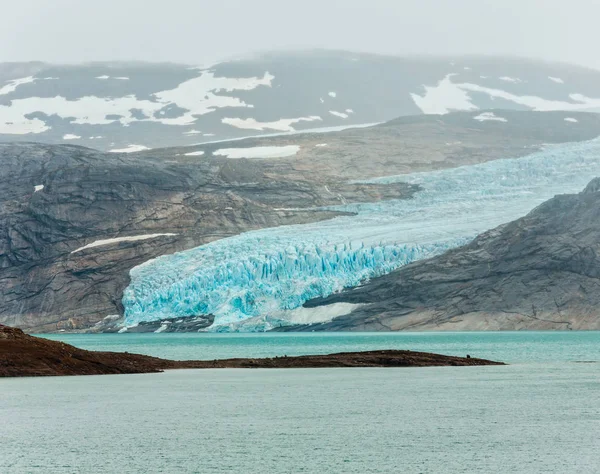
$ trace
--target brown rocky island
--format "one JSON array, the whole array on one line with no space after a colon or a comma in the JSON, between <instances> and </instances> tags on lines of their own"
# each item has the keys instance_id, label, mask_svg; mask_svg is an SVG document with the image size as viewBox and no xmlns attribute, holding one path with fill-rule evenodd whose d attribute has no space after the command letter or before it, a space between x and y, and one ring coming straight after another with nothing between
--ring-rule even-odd
<instances>
[{"instance_id":1,"label":"brown rocky island","mask_svg":"<svg viewBox=\"0 0 600 474\"><path fill-rule=\"evenodd\" d=\"M504 365L503 363L469 357L465 358L418 352L399 350L387 350L287 357L281 357L258 359L245 358L208 361L173 361L137 354L110 352L99 352L83 350L67 344L27 335L22 330L0 325L0 377L86 375L146 373L160 372L167 369L203 368L315 368L338 367L410 367Z\"/></svg>"}]
</instances>

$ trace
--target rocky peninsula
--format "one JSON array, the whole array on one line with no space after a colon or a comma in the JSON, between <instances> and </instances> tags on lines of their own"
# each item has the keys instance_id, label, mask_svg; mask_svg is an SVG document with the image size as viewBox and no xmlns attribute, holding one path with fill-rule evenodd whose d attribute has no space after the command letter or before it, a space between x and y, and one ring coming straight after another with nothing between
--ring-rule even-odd
<instances>
[{"instance_id":1,"label":"rocky peninsula","mask_svg":"<svg viewBox=\"0 0 600 474\"><path fill-rule=\"evenodd\" d=\"M170 369L247 368L311 368L356 367L410 367L502 365L504 363L468 357L458 357L401 350L386 350L288 357L262 358L244 358L234 359L177 361L136 354L111 352L99 352L83 350L62 342L53 341L28 335L19 329L0 325L0 377L48 376L154 373Z\"/></svg>"}]
</instances>

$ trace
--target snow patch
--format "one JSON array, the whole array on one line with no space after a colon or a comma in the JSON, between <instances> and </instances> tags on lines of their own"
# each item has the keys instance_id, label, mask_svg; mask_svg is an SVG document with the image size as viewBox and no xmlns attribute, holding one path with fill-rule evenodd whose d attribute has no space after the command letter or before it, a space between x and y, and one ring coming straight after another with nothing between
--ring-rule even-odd
<instances>
[{"instance_id":1,"label":"snow patch","mask_svg":"<svg viewBox=\"0 0 600 474\"><path fill-rule=\"evenodd\" d=\"M114 149L109 150L109 152L116 153L129 153L142 151L147 150L151 149L150 148L143 145L130 144L126 148Z\"/></svg>"},{"instance_id":2,"label":"snow patch","mask_svg":"<svg viewBox=\"0 0 600 474\"><path fill-rule=\"evenodd\" d=\"M184 156L200 156L204 155L204 151L195 151L193 152L185 153Z\"/></svg>"},{"instance_id":3,"label":"snow patch","mask_svg":"<svg viewBox=\"0 0 600 474\"><path fill-rule=\"evenodd\" d=\"M476 110L479 108L472 103L469 95L458 86L451 81L451 77L456 74L449 74L444 78L435 86L428 86L424 85L425 92L423 96L411 92L411 96L416 105L426 114L446 114L453 110Z\"/></svg>"},{"instance_id":4,"label":"snow patch","mask_svg":"<svg viewBox=\"0 0 600 474\"><path fill-rule=\"evenodd\" d=\"M182 133L185 135L192 135L201 134L202 132L198 130L193 129Z\"/></svg>"},{"instance_id":5,"label":"snow patch","mask_svg":"<svg viewBox=\"0 0 600 474\"><path fill-rule=\"evenodd\" d=\"M21 78L7 81L7 84L0 88L0 95L6 95L15 91L18 86L29 83L33 83L36 79L32 76Z\"/></svg>"},{"instance_id":6,"label":"snow patch","mask_svg":"<svg viewBox=\"0 0 600 474\"><path fill-rule=\"evenodd\" d=\"M320 116L307 116L309 117L304 117L289 119L281 119L277 121L269 122L260 122L253 118L242 119L240 118L223 118L222 123L241 129L260 130L258 131L266 130L289 131L295 131L295 129L292 125L299 122L306 121L310 122L313 121L320 121L322 120Z\"/></svg>"},{"instance_id":7,"label":"snow patch","mask_svg":"<svg viewBox=\"0 0 600 474\"><path fill-rule=\"evenodd\" d=\"M336 111L329 111L330 114L344 119L348 118L348 114Z\"/></svg>"},{"instance_id":8,"label":"snow patch","mask_svg":"<svg viewBox=\"0 0 600 474\"><path fill-rule=\"evenodd\" d=\"M42 191L44 189L44 185L42 184L38 185L35 185L34 188L34 192Z\"/></svg>"},{"instance_id":9,"label":"snow patch","mask_svg":"<svg viewBox=\"0 0 600 474\"><path fill-rule=\"evenodd\" d=\"M319 147L325 147L329 145L326 143L319 143L321 144L317 144L314 146Z\"/></svg>"},{"instance_id":10,"label":"snow patch","mask_svg":"<svg viewBox=\"0 0 600 474\"><path fill-rule=\"evenodd\" d=\"M354 113L353 109L348 108L348 109L345 110L345 112L349 114L353 114Z\"/></svg>"},{"instance_id":11,"label":"snow patch","mask_svg":"<svg viewBox=\"0 0 600 474\"><path fill-rule=\"evenodd\" d=\"M155 238L163 236L174 236L179 235L174 233L159 233L155 234L148 234L131 236L121 237L109 239L98 240L70 252L72 254L91 248L108 245L121 242L130 242L146 240Z\"/></svg>"},{"instance_id":12,"label":"snow patch","mask_svg":"<svg viewBox=\"0 0 600 474\"><path fill-rule=\"evenodd\" d=\"M511 83L520 83L524 82L520 79L507 76L506 76L499 77L500 80Z\"/></svg>"},{"instance_id":13,"label":"snow patch","mask_svg":"<svg viewBox=\"0 0 600 474\"><path fill-rule=\"evenodd\" d=\"M483 113L482 113L477 116L473 117L475 121L476 120L481 122L486 121L492 121L507 122L507 119L497 116L492 112L485 112Z\"/></svg>"},{"instance_id":14,"label":"snow patch","mask_svg":"<svg viewBox=\"0 0 600 474\"><path fill-rule=\"evenodd\" d=\"M79 139L82 137L74 134L66 134L64 135L63 136L63 140L70 140Z\"/></svg>"},{"instance_id":15,"label":"snow patch","mask_svg":"<svg viewBox=\"0 0 600 474\"><path fill-rule=\"evenodd\" d=\"M160 333L164 331L168 328L168 324L163 324L153 333Z\"/></svg>"},{"instance_id":16,"label":"snow patch","mask_svg":"<svg viewBox=\"0 0 600 474\"><path fill-rule=\"evenodd\" d=\"M556 77L548 76L548 79L556 83L560 84L564 84L564 80L560 78Z\"/></svg>"},{"instance_id":17,"label":"snow patch","mask_svg":"<svg viewBox=\"0 0 600 474\"><path fill-rule=\"evenodd\" d=\"M254 158L279 158L293 156L300 150L300 146L296 145L288 145L286 146L269 146L245 148L233 148L221 149L214 151L212 155L223 156L236 159L243 158L253 159Z\"/></svg>"},{"instance_id":18,"label":"snow patch","mask_svg":"<svg viewBox=\"0 0 600 474\"><path fill-rule=\"evenodd\" d=\"M111 77L107 75L100 75L102 76L97 76L94 78L101 80L107 80Z\"/></svg>"},{"instance_id":19,"label":"snow patch","mask_svg":"<svg viewBox=\"0 0 600 474\"><path fill-rule=\"evenodd\" d=\"M570 94L569 98L574 102L545 99L541 97L525 95L521 96L507 92L503 90L486 87L471 83L452 83L452 77L456 74L449 74L432 87L424 85L425 93L421 95L412 93L411 97L424 114L445 114L455 110L471 111L479 109L472 102L468 92L474 92L486 94L491 98L500 98L529 108L538 111L555 111L559 110L572 111L600 108L600 98L590 98L580 94Z\"/></svg>"},{"instance_id":20,"label":"snow patch","mask_svg":"<svg viewBox=\"0 0 600 474\"><path fill-rule=\"evenodd\" d=\"M578 121L577 119L570 117L566 117L568 118L564 118L564 121L573 123L577 123Z\"/></svg>"},{"instance_id":21,"label":"snow patch","mask_svg":"<svg viewBox=\"0 0 600 474\"><path fill-rule=\"evenodd\" d=\"M333 98L336 98L337 97L337 93L335 91L332 91L328 92L328 95Z\"/></svg>"}]
</instances>

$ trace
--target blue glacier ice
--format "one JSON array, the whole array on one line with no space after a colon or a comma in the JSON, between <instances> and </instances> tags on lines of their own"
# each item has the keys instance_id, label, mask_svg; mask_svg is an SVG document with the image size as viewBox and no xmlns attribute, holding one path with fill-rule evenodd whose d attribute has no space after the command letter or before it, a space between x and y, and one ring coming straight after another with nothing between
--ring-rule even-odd
<instances>
[{"instance_id":1,"label":"blue glacier ice","mask_svg":"<svg viewBox=\"0 0 600 474\"><path fill-rule=\"evenodd\" d=\"M362 182L379 183L405 182L419 185L422 189L411 199L330 207L357 213L317 223L264 229L217 241L189 250L156 258L130 270L131 282L124 294L125 325L134 325L140 322L210 313L215 315L214 331L231 327L250 318L257 320L257 328L265 328L259 318L298 308L309 299L353 287L370 278L387 273L410 262L435 255L468 242L479 233L524 215L539 204L557 194L580 192L594 176L600 176L600 139L587 142L554 146L521 158L500 160L452 169L378 178Z\"/></svg>"}]
</instances>

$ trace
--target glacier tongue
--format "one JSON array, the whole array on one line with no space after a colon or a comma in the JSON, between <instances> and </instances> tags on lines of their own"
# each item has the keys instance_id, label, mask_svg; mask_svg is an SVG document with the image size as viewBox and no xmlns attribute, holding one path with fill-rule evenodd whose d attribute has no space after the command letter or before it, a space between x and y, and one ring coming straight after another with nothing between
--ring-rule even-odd
<instances>
[{"instance_id":1,"label":"glacier tongue","mask_svg":"<svg viewBox=\"0 0 600 474\"><path fill-rule=\"evenodd\" d=\"M238 322L244 330L261 329L268 327L262 318L300 307L308 299L327 295L344 288L356 286L366 279L387 273L412 261L435 255L471 240L476 234L521 216L556 194L579 192L593 176L600 176L600 140L555 146L522 158L501 160L447 170L378 178L367 182L389 183L401 181L421 185L413 199L338 206L333 209L357 212L355 216L345 216L318 223L281 227L250 232L149 261L131 270L131 283L124 293L125 323L130 326L144 321L211 313L215 315L214 331L234 327Z\"/></svg>"},{"instance_id":2,"label":"glacier tongue","mask_svg":"<svg viewBox=\"0 0 600 474\"><path fill-rule=\"evenodd\" d=\"M139 322L202 314L215 314L215 325L228 324L267 313L297 308L309 299L330 294L347 287L355 286L365 279L383 274L412 261L442 252L456 243L441 242L423 245L366 245L352 242L341 244L324 239L304 241L302 237L249 235L249 233L169 256L163 256L132 269L132 283L125 292L126 324L131 325Z\"/></svg>"}]
</instances>

